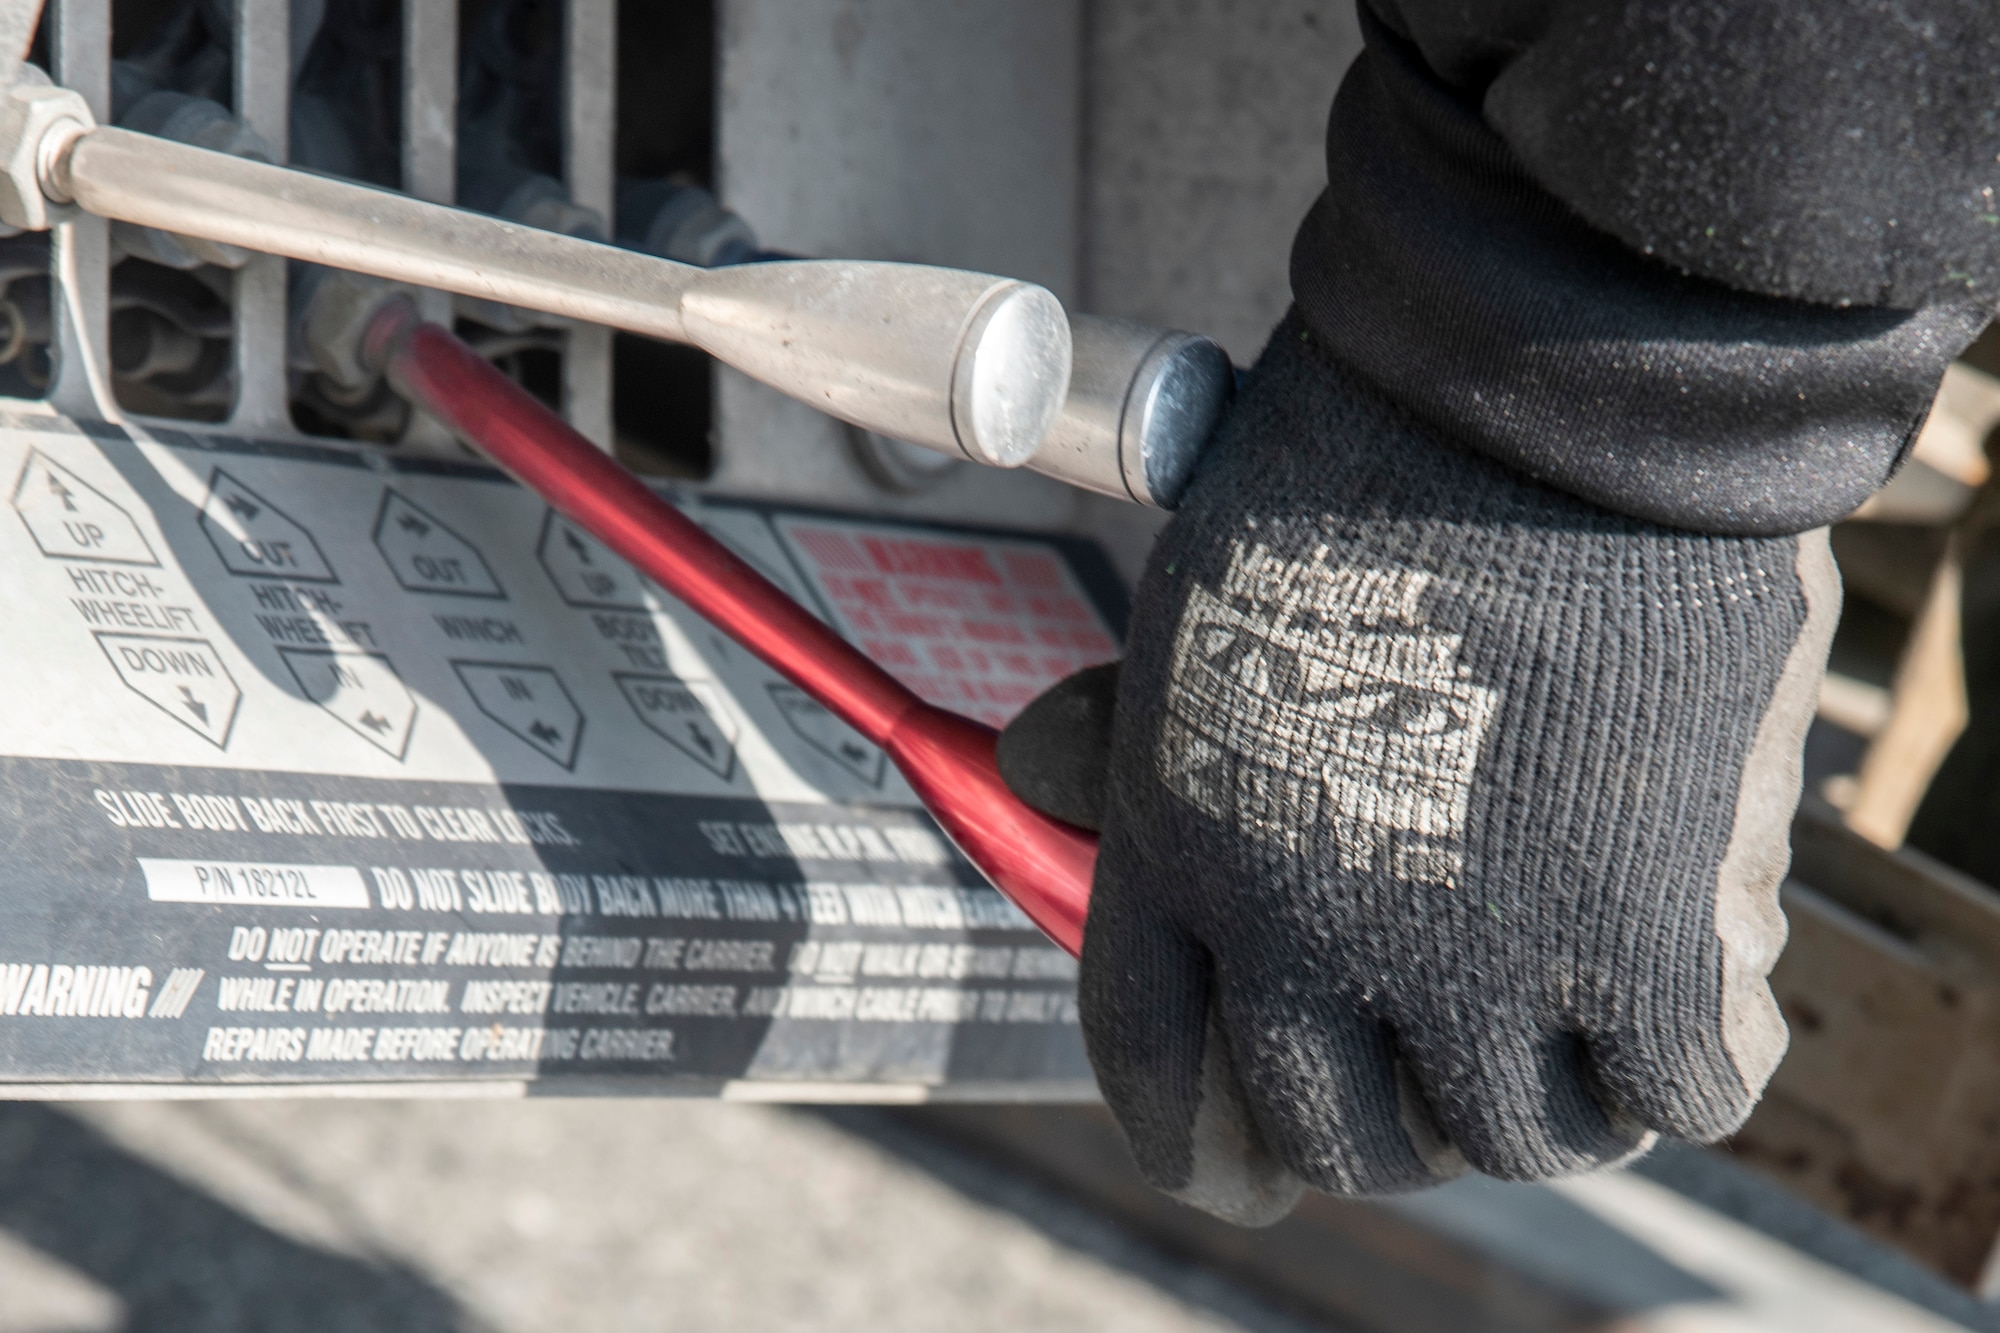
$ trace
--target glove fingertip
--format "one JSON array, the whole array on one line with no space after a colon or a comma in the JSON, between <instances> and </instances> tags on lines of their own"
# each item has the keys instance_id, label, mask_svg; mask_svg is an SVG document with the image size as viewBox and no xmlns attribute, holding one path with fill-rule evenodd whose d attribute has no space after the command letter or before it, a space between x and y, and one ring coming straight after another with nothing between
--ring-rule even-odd
<instances>
[{"instance_id":1,"label":"glove fingertip","mask_svg":"<svg viewBox=\"0 0 2000 1333\"><path fill-rule=\"evenodd\" d=\"M1592 1067L1584 1039L1567 1030L1514 1027L1483 1030L1435 1025L1430 1039L1412 1053L1415 1076L1423 1087L1489 1089L1487 1096L1430 1099L1441 1128L1475 1171L1503 1180L1534 1181L1590 1173L1618 1165L1650 1149L1655 1137L1650 1117L1618 1111Z\"/></svg>"},{"instance_id":2,"label":"glove fingertip","mask_svg":"<svg viewBox=\"0 0 2000 1333\"><path fill-rule=\"evenodd\" d=\"M1415 1073L1406 1060L1396 1061L1396 1083L1398 1098L1398 1119L1414 1150L1429 1170L1436 1183L1444 1183L1468 1174L1471 1168L1463 1154L1446 1136Z\"/></svg>"},{"instance_id":3,"label":"glove fingertip","mask_svg":"<svg viewBox=\"0 0 2000 1333\"><path fill-rule=\"evenodd\" d=\"M1208 1021L1202 1066L1200 1098L1190 1132L1192 1167L1184 1184L1166 1190L1172 1197L1235 1225L1250 1228L1271 1227L1289 1214L1306 1189L1305 1184L1268 1149L1244 1098L1221 1026L1212 1013Z\"/></svg>"},{"instance_id":4,"label":"glove fingertip","mask_svg":"<svg viewBox=\"0 0 2000 1333\"><path fill-rule=\"evenodd\" d=\"M1591 1038L1589 1046L1593 1087L1614 1121L1670 1135L1689 1142L1708 1143L1724 1139L1740 1128L1756 1104L1761 1088L1750 1088L1724 1054L1709 1052L1670 1033L1622 1033Z\"/></svg>"},{"instance_id":5,"label":"glove fingertip","mask_svg":"<svg viewBox=\"0 0 2000 1333\"><path fill-rule=\"evenodd\" d=\"M1093 831L1102 831L1107 788L1113 715L1121 665L1113 662L1075 672L1037 697L1002 730L995 755L1003 781L1024 802L1046 814Z\"/></svg>"}]
</instances>

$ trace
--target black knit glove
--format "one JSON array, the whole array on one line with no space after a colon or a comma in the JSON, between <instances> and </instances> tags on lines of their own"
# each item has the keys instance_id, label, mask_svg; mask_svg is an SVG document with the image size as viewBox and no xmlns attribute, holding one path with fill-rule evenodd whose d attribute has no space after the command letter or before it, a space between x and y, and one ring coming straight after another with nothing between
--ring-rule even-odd
<instances>
[{"instance_id":1,"label":"black knit glove","mask_svg":"<svg viewBox=\"0 0 2000 1333\"><path fill-rule=\"evenodd\" d=\"M1455 446L1400 412L1329 359L1296 317L1282 325L1148 566L1123 673L1087 672L1034 704L1002 738L1002 771L1031 802L1104 831L1083 953L1082 1023L1101 1086L1149 1180L1186 1200L1241 1222L1275 1220L1304 1184L1341 1195L1408 1191L1463 1168L1524 1180L1587 1170L1644 1150L1654 1130L1709 1141L1741 1124L1783 1051L1787 1035L1765 980L1786 935L1777 899L1800 782L1800 755L1840 597L1823 529L1788 537L1703 536L1617 516ZM1109 688L1117 689L1106 775L1101 747Z\"/></svg>"}]
</instances>

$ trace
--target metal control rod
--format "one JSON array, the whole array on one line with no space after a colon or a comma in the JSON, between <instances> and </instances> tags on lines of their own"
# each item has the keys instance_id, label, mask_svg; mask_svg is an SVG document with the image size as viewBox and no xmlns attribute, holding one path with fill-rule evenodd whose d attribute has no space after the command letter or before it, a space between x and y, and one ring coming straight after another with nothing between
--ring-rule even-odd
<instances>
[{"instance_id":1,"label":"metal control rod","mask_svg":"<svg viewBox=\"0 0 2000 1333\"><path fill-rule=\"evenodd\" d=\"M37 226L28 192L105 217L696 345L762 382L856 425L998 466L1018 466L1035 452L1060 413L1069 381L1072 342L1065 314L1053 295L1033 284L958 270L881 262L812 260L705 269L429 203L381 190L92 123L81 99L61 88L15 88L0 123L0 153L10 165L11 190L0 215L16 226Z\"/></svg>"},{"instance_id":2,"label":"metal control rod","mask_svg":"<svg viewBox=\"0 0 2000 1333\"><path fill-rule=\"evenodd\" d=\"M28 229L49 226L52 202L161 231L528 308L700 347L747 374L865 429L989 465L1028 468L1101 493L1163 508L1173 508L1232 396L1235 372L1217 344L1197 335L1086 315L1067 318L1052 294L1031 284L952 269L859 261L791 260L717 268L690 265L417 200L411 197L114 128L97 128L82 98L34 74L28 85L0 95L0 220Z\"/></svg>"}]
</instances>

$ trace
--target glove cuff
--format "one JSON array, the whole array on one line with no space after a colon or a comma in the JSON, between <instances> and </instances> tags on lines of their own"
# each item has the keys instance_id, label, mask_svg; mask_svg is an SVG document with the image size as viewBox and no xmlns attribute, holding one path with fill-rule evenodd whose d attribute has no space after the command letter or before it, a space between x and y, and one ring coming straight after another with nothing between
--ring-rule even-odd
<instances>
[{"instance_id":1,"label":"glove cuff","mask_svg":"<svg viewBox=\"0 0 2000 1333\"><path fill-rule=\"evenodd\" d=\"M1983 327L1990 313L1973 302L1905 310L1827 306L1747 292L1677 272L1596 230L1537 182L1473 108L1456 99L1426 70L1413 48L1364 14L1368 46L1340 87L1328 135L1330 187L1303 224L1291 258L1295 299L1324 349L1405 409L1449 438L1540 480L1617 512L1693 531L1749 536L1797 533L1847 515L1894 473L1925 416L1945 367Z\"/></svg>"}]
</instances>

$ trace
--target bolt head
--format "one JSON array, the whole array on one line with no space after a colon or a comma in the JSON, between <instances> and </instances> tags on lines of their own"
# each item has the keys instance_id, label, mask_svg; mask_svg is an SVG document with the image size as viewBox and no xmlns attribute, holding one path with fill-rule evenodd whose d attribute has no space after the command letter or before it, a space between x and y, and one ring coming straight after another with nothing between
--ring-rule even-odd
<instances>
[{"instance_id":1,"label":"bolt head","mask_svg":"<svg viewBox=\"0 0 2000 1333\"><path fill-rule=\"evenodd\" d=\"M67 215L66 207L51 200L44 189L44 170L51 156L47 150L62 140L95 127L95 120L81 95L64 87L16 85L0 103L0 221L21 230L44 230Z\"/></svg>"},{"instance_id":2,"label":"bolt head","mask_svg":"<svg viewBox=\"0 0 2000 1333\"><path fill-rule=\"evenodd\" d=\"M369 364L363 344L370 325L388 304L414 299L415 291L407 286L341 270L325 270L311 293L299 330L311 366L343 389L356 394L372 386L379 377L380 368Z\"/></svg>"}]
</instances>

